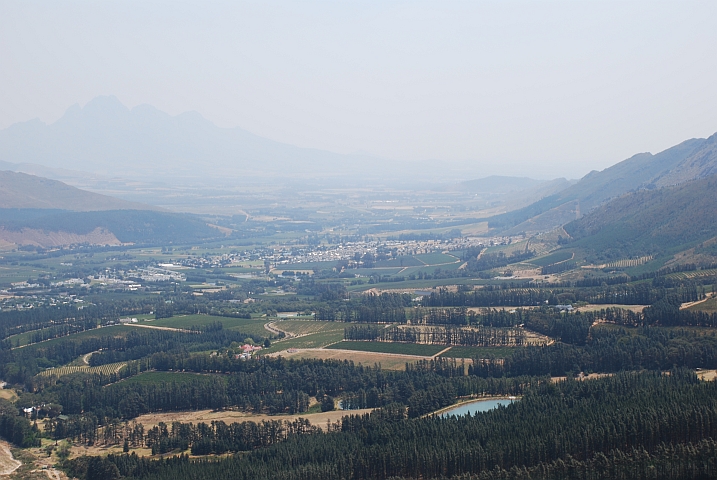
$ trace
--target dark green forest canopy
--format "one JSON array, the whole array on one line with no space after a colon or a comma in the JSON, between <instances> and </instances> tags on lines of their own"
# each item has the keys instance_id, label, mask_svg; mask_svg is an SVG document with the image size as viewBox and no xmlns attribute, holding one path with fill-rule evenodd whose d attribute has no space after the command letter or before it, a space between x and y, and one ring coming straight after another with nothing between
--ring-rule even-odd
<instances>
[{"instance_id":1,"label":"dark green forest canopy","mask_svg":"<svg viewBox=\"0 0 717 480\"><path fill-rule=\"evenodd\" d=\"M717 382L700 382L690 371L674 370L669 373L627 373L595 381L545 384L528 391L521 400L489 412L462 417L407 419L405 409L398 405L389 406L369 416L344 417L338 432L288 436L286 441L222 460L198 461L180 457L168 460L147 460L132 456L111 456L106 460L116 466L119 474L133 478L179 479L190 478L236 479L265 478L299 479L438 478L509 478L512 469L533 469L537 478L565 478L599 463L599 475L592 478L609 478L609 471L625 476L627 469L641 468L635 458L650 458L663 469L661 478L699 478L698 472L714 472L714 438L717 421ZM83 474L83 460L79 459L69 465L73 472ZM694 461L692 475L681 476L687 460ZM700 452L704 455L690 454L670 457L670 452ZM560 463L573 465L569 471Z\"/></svg>"}]
</instances>

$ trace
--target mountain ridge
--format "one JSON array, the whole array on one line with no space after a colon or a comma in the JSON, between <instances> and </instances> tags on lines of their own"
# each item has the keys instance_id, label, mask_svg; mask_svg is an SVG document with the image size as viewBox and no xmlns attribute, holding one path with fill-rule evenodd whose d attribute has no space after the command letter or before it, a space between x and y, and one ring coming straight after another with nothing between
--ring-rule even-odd
<instances>
[{"instance_id":1,"label":"mountain ridge","mask_svg":"<svg viewBox=\"0 0 717 480\"><path fill-rule=\"evenodd\" d=\"M54 209L76 211L129 210L150 210L161 211L161 208L136 202L124 200L79 189L59 181L24 173L9 171L0 171L0 208L43 209Z\"/></svg>"},{"instance_id":2,"label":"mountain ridge","mask_svg":"<svg viewBox=\"0 0 717 480\"><path fill-rule=\"evenodd\" d=\"M601 171L592 171L577 182L561 191L520 209L493 217L489 221L490 226L506 233L547 231L573 220L577 217L627 193L642 190L651 190L670 185L676 185L717 173L717 133L705 139L690 139L656 154L642 153L633 156Z\"/></svg>"},{"instance_id":3,"label":"mountain ridge","mask_svg":"<svg viewBox=\"0 0 717 480\"><path fill-rule=\"evenodd\" d=\"M0 131L0 161L15 163L32 163L50 167L91 172L106 175L120 175L132 172L145 178L224 177L228 175L238 177L270 177L297 178L307 174L307 164L312 166L312 175L319 171L325 178L365 170L369 173L375 168L386 167L384 161L373 156L339 154L317 149L302 148L264 138L240 128L220 128L196 112L187 112L173 116L149 105L140 105L130 109L112 95L94 98L83 107L73 104L57 122L47 124L34 120L15 124Z\"/></svg>"}]
</instances>

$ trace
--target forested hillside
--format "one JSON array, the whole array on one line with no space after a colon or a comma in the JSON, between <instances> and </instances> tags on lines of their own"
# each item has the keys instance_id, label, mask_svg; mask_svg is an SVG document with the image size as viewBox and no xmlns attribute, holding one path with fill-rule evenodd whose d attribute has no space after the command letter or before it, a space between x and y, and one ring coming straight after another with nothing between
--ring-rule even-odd
<instances>
[{"instance_id":1,"label":"forested hillside","mask_svg":"<svg viewBox=\"0 0 717 480\"><path fill-rule=\"evenodd\" d=\"M626 195L610 202L580 219L567 224L564 228L576 241L570 246L578 246L587 249L603 260L664 253L678 249L688 248L717 235L717 175L675 186L652 190L644 190Z\"/></svg>"},{"instance_id":2,"label":"forested hillside","mask_svg":"<svg viewBox=\"0 0 717 480\"><path fill-rule=\"evenodd\" d=\"M706 139L691 139L657 154L641 153L599 172L595 171L591 172L574 185L521 209L499 215L489 219L489 227L507 231L515 226L516 231L548 230L574 218L578 204L581 212L586 213L607 201L633 191L678 184L706 177L717 172L716 134Z\"/></svg>"}]
</instances>

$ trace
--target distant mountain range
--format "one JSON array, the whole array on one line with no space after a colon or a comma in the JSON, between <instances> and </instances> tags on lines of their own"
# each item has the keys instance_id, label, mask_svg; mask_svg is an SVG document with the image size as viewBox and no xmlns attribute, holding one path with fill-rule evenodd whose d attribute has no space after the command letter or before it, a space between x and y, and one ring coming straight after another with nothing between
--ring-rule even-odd
<instances>
[{"instance_id":1,"label":"distant mountain range","mask_svg":"<svg viewBox=\"0 0 717 480\"><path fill-rule=\"evenodd\" d=\"M610 200L631 192L643 190L653 190L665 186L676 185L693 180L703 178L717 173L717 133L706 139L691 139L655 155L648 153L639 154L599 172L593 171L573 185L523 208L494 217L489 220L489 226L505 233L547 231L577 218Z\"/></svg>"},{"instance_id":2,"label":"distant mountain range","mask_svg":"<svg viewBox=\"0 0 717 480\"><path fill-rule=\"evenodd\" d=\"M0 161L12 164L32 164L55 169L65 169L111 176L174 180L181 179L263 179L330 178L336 176L360 173L364 176L384 176L386 170L393 167L382 160L366 155L343 155L321 150L302 148L266 139L239 128L219 128L194 111L172 116L146 104L129 109L114 96L102 96L94 99L82 107L74 105L57 121L49 125L37 120L15 124L0 131Z\"/></svg>"}]
</instances>

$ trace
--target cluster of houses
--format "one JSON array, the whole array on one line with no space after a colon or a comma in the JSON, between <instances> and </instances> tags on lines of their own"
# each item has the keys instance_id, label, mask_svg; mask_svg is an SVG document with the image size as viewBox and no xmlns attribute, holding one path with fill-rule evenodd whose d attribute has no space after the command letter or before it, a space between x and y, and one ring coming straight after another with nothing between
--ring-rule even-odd
<instances>
[{"instance_id":1,"label":"cluster of houses","mask_svg":"<svg viewBox=\"0 0 717 480\"><path fill-rule=\"evenodd\" d=\"M255 353L263 349L261 346L245 344L240 347L241 353L234 354L234 358L237 359L247 360ZM212 352L209 356L215 357L219 355L217 352Z\"/></svg>"},{"instance_id":2,"label":"cluster of houses","mask_svg":"<svg viewBox=\"0 0 717 480\"><path fill-rule=\"evenodd\" d=\"M236 353L235 358L247 359L251 357L251 355L263 349L262 347L253 345L246 344L241 347L242 353L237 355Z\"/></svg>"}]
</instances>

